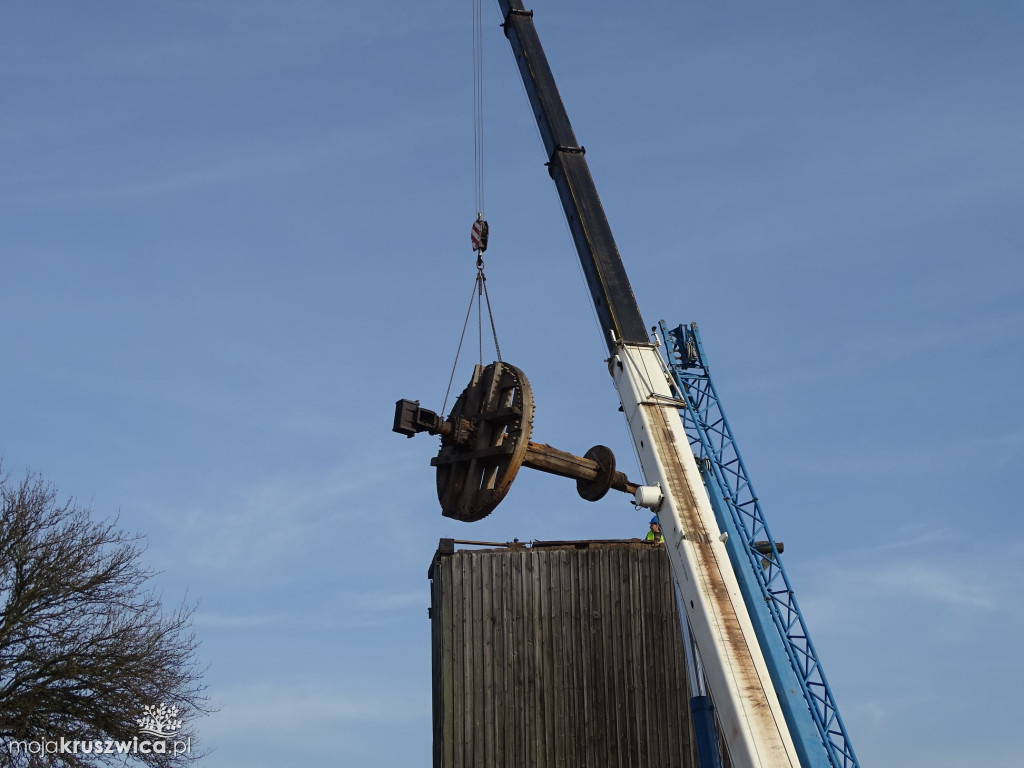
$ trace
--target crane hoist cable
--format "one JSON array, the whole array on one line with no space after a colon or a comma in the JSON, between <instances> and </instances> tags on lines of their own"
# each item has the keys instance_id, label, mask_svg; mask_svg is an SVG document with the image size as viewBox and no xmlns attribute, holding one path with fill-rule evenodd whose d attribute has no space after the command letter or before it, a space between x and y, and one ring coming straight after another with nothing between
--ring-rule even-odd
<instances>
[{"instance_id":1,"label":"crane hoist cable","mask_svg":"<svg viewBox=\"0 0 1024 768\"><path fill-rule=\"evenodd\" d=\"M483 78L482 0L472 0L473 12L473 97L474 149L475 203L478 220L482 221L485 213L484 182ZM486 248L486 243L480 251Z\"/></svg>"},{"instance_id":2,"label":"crane hoist cable","mask_svg":"<svg viewBox=\"0 0 1024 768\"><path fill-rule=\"evenodd\" d=\"M472 0L473 12L473 103L474 144L474 173L476 218L472 226L471 235L472 249L480 256L487 248L489 229L485 216L484 151L483 76L482 5L481 0Z\"/></svg>"},{"instance_id":3,"label":"crane hoist cable","mask_svg":"<svg viewBox=\"0 0 1024 768\"><path fill-rule=\"evenodd\" d=\"M473 14L472 48L473 62L474 175L476 216L471 229L471 245L476 254L476 273L473 287L442 407L442 414L446 408L474 302L477 306L478 332L478 362L483 366L483 305L486 304L497 360L503 362L493 312L486 283L485 266L482 255L487 248L489 236L489 226L484 217L485 210L484 159L483 70L482 0L472 0Z\"/></svg>"}]
</instances>

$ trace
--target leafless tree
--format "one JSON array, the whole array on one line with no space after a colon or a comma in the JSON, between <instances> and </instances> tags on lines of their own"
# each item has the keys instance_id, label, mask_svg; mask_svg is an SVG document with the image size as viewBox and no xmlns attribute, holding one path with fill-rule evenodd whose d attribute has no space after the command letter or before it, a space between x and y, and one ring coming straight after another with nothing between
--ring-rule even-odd
<instances>
[{"instance_id":1,"label":"leafless tree","mask_svg":"<svg viewBox=\"0 0 1024 768\"><path fill-rule=\"evenodd\" d=\"M149 584L153 573L141 564L144 541L119 529L116 521L96 521L90 509L73 501L59 502L53 487L34 474L14 485L0 472L0 767L121 765L182 766L199 757L199 749L185 750L174 742L192 744L191 720L209 710L196 657L197 642L191 628L194 609L184 603L167 611ZM160 738L140 733L145 714L162 705L174 708L182 724L159 745Z\"/></svg>"}]
</instances>

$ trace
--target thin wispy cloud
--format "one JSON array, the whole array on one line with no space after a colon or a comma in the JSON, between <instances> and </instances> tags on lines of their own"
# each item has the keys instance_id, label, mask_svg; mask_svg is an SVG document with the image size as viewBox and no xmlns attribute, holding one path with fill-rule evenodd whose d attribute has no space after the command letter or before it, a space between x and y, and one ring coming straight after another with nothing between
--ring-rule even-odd
<instances>
[{"instance_id":1,"label":"thin wispy cloud","mask_svg":"<svg viewBox=\"0 0 1024 768\"><path fill-rule=\"evenodd\" d=\"M285 616L281 614L242 614L234 615L200 610L195 614L193 622L196 627L204 627L245 630L279 624L285 620Z\"/></svg>"},{"instance_id":2,"label":"thin wispy cloud","mask_svg":"<svg viewBox=\"0 0 1024 768\"><path fill-rule=\"evenodd\" d=\"M327 595L320 602L320 606L315 615L306 616L304 620L322 628L329 628L335 630L363 630L391 625L407 625L411 618L423 620L430 604L430 595L425 579L417 590L392 591L373 589L364 591L346 590L334 595Z\"/></svg>"},{"instance_id":3,"label":"thin wispy cloud","mask_svg":"<svg viewBox=\"0 0 1024 768\"><path fill-rule=\"evenodd\" d=\"M386 613L398 610L403 610L411 606L420 605L424 600L425 589L400 592L389 592L378 590L362 592L345 591L339 595L341 601L357 611L375 614Z\"/></svg>"},{"instance_id":4,"label":"thin wispy cloud","mask_svg":"<svg viewBox=\"0 0 1024 768\"><path fill-rule=\"evenodd\" d=\"M306 569L313 563L332 563L339 544L358 542L389 544L390 552L396 545L379 533L384 522L400 529L415 524L415 518L402 522L422 500L422 491L403 483L402 478L420 469L411 461L395 461L394 455L413 455L412 447L399 442L389 458L382 456L380 446L364 446L364 453L353 453L334 467L317 471L279 471L253 483L223 490L216 502L182 507L152 506L140 510L140 518L148 521L152 537L160 537L160 556L168 561L158 567L186 567L191 574L217 574L220 582L244 583L255 577L261 579L272 573L280 580L301 566Z\"/></svg>"},{"instance_id":5,"label":"thin wispy cloud","mask_svg":"<svg viewBox=\"0 0 1024 768\"><path fill-rule=\"evenodd\" d=\"M807 569L818 577L801 584L800 599L816 627L820 624L828 631L844 627L870 632L891 619L893 614L925 606L931 606L936 622L956 615L966 627L975 621L992 621L1017 625L1024 620L1024 572L1018 565L1024 552L1024 544L1012 537L999 537L945 527L930 531L917 527L902 531L869 547L834 552L827 558L817 558Z\"/></svg>"},{"instance_id":6,"label":"thin wispy cloud","mask_svg":"<svg viewBox=\"0 0 1024 768\"><path fill-rule=\"evenodd\" d=\"M902 441L898 444L878 448L869 454L860 451L838 452L825 456L807 453L783 458L795 473L811 475L845 477L869 477L878 478L898 476L941 474L941 467L959 465L966 461L985 461L995 466L1004 465L1014 460L1024 443L1024 429L1013 428L994 434L963 437L951 432L948 437L929 443Z\"/></svg>"},{"instance_id":7,"label":"thin wispy cloud","mask_svg":"<svg viewBox=\"0 0 1024 768\"><path fill-rule=\"evenodd\" d=\"M1024 618L1020 603L1007 599L1024 587L1024 580L1018 578L1016 584L1006 582L1006 577L1012 574L1000 573L1001 569L966 568L951 561L951 557L943 563L915 562L895 563L864 570L858 575L861 585L875 590L884 599L900 599L924 601L954 608L967 607L986 611L1008 613Z\"/></svg>"},{"instance_id":8,"label":"thin wispy cloud","mask_svg":"<svg viewBox=\"0 0 1024 768\"><path fill-rule=\"evenodd\" d=\"M0 204L7 206L57 205L79 203L97 205L137 201L141 198L177 195L229 185L233 185L257 178L264 180L301 173L354 156L366 138L350 133L325 138L318 142L309 141L282 148L256 150L227 157L220 156L209 162L198 162L193 158L191 167L184 168L168 166L157 168L148 176L92 179L88 182L53 180L45 187L30 185L0 193ZM118 170L110 169L112 175Z\"/></svg>"},{"instance_id":9,"label":"thin wispy cloud","mask_svg":"<svg viewBox=\"0 0 1024 768\"><path fill-rule=\"evenodd\" d=\"M430 718L429 701L418 695L412 696L402 690L375 691L368 682L355 682L342 687L309 680L287 680L266 682L211 691L211 697L222 709L204 722L203 731L209 738L227 738L231 733L241 738L258 733L275 732L285 739L289 733L297 737L344 723L388 723Z\"/></svg>"},{"instance_id":10,"label":"thin wispy cloud","mask_svg":"<svg viewBox=\"0 0 1024 768\"><path fill-rule=\"evenodd\" d=\"M1012 310L972 317L966 321L941 326L925 323L886 328L884 339L872 333L845 335L838 339L830 339L820 355L795 363L749 373L743 368L738 368L735 375L727 381L729 391L738 393L781 392L800 386L806 389L819 384L864 376L864 361L869 360L875 369L910 360L924 361L929 357L948 354L949 350L983 347L1005 349L1007 344L1024 343L1024 311L1014 307ZM712 350L712 363L716 359Z\"/></svg>"}]
</instances>

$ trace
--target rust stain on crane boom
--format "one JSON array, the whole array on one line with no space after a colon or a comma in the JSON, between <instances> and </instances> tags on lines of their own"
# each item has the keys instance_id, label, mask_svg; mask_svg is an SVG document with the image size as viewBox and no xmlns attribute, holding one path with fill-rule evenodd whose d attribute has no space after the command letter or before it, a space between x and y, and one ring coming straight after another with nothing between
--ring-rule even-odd
<instances>
[{"instance_id":1,"label":"rust stain on crane boom","mask_svg":"<svg viewBox=\"0 0 1024 768\"><path fill-rule=\"evenodd\" d=\"M713 543L719 536L717 529L709 531L704 521L696 494L704 492L702 487L693 488L683 464L683 456L690 456L689 445L679 445L673 427L678 418L675 409L659 404L647 402L639 405L646 412L652 441L661 460L664 478L684 535L667 544L677 549L686 546L693 571L700 582L697 587L708 601L709 615L703 617L710 630L717 634L726 662L724 671L732 677L738 693L746 703L745 711L751 731L773 737L765 740L756 739L754 747L759 753L763 748L768 754L760 754L766 765L791 765L781 742L784 738L765 696L766 690L751 652L749 638L745 637L734 599L727 585L732 574L730 564L718 557ZM738 733L726 733L726 744L733 743ZM690 614L699 611L698 606L692 604L684 606Z\"/></svg>"},{"instance_id":2,"label":"rust stain on crane boom","mask_svg":"<svg viewBox=\"0 0 1024 768\"><path fill-rule=\"evenodd\" d=\"M662 500L656 509L694 639L703 660L709 693L714 700L732 765L738 768L796 768L799 760L749 618L682 422L676 412L684 403L670 381L656 345L622 343L608 361L647 484L660 486Z\"/></svg>"}]
</instances>

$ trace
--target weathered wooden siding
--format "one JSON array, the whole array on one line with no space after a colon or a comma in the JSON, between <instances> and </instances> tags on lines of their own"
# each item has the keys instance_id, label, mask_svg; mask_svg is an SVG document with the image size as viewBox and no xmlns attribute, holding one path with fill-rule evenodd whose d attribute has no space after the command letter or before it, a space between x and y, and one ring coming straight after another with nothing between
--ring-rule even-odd
<instances>
[{"instance_id":1,"label":"weathered wooden siding","mask_svg":"<svg viewBox=\"0 0 1024 768\"><path fill-rule=\"evenodd\" d=\"M668 562L663 549L640 542L584 542L516 548L450 551L450 542L443 542L431 566L435 768L605 768L690 768L697 765L689 714L684 649Z\"/></svg>"}]
</instances>

